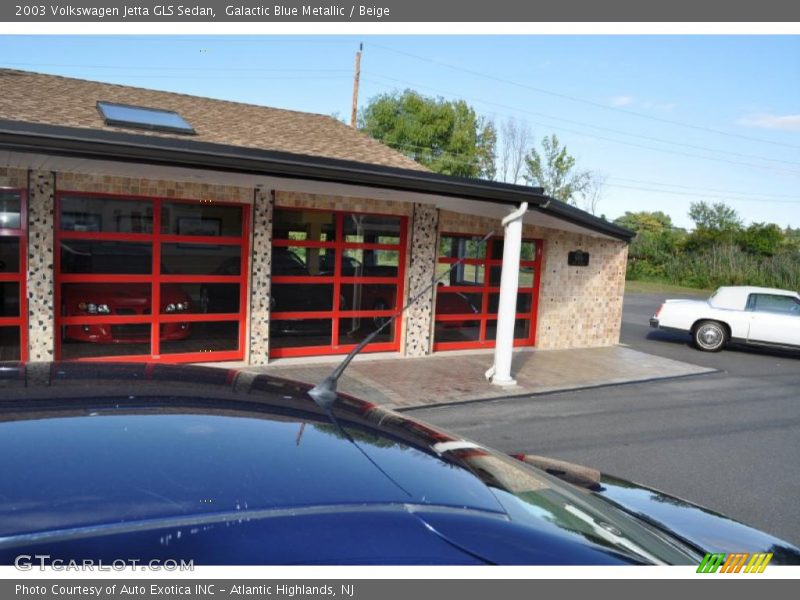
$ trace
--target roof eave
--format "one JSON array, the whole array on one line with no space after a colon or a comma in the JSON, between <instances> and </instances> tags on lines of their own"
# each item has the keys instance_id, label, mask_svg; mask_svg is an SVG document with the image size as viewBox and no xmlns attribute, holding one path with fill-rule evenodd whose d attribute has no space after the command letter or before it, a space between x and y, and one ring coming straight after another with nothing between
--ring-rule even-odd
<instances>
[{"instance_id":1,"label":"roof eave","mask_svg":"<svg viewBox=\"0 0 800 600\"><path fill-rule=\"evenodd\" d=\"M575 207L545 196L541 189L489 181L449 176L435 173L321 157L234 146L191 140L31 123L0 119L0 148L17 151L183 167L202 168L218 171L299 178L453 197L516 206L525 201L533 208L557 218L624 241L631 241L635 233L589 214Z\"/></svg>"}]
</instances>

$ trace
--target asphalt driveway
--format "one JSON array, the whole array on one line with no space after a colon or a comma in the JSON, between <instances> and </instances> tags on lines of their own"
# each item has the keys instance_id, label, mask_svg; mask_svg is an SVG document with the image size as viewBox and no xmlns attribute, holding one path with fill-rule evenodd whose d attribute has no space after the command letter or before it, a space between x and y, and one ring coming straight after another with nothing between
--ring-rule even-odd
<instances>
[{"instance_id":1,"label":"asphalt driveway","mask_svg":"<svg viewBox=\"0 0 800 600\"><path fill-rule=\"evenodd\" d=\"M543 454L596 467L604 471L658 488L721 512L800 545L800 520L796 514L800 489L800 353L772 352L762 350L732 349L716 354L698 352L689 346L687 337L651 330L647 321L664 297L648 294L626 295L621 342L637 350L717 369L716 373L669 380L484 402L470 405L413 410L414 415L506 451Z\"/></svg>"}]
</instances>

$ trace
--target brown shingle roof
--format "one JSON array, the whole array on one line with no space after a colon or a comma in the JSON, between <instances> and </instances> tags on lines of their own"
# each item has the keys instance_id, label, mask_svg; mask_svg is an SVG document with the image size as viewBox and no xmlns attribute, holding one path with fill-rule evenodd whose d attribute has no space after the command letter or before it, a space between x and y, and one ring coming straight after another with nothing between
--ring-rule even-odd
<instances>
[{"instance_id":1,"label":"brown shingle roof","mask_svg":"<svg viewBox=\"0 0 800 600\"><path fill-rule=\"evenodd\" d=\"M427 171L422 165L369 137L328 116L187 95L0 68L0 119L149 135L161 137L177 138L353 161L377 165ZM195 136L107 126L96 107L97 100L175 111L191 124L197 132Z\"/></svg>"}]
</instances>

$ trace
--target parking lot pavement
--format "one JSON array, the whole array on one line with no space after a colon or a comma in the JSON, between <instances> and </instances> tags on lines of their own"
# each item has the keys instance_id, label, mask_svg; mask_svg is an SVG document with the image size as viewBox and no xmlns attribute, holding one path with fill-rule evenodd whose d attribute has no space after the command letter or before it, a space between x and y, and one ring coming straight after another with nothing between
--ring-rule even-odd
<instances>
[{"instance_id":1,"label":"parking lot pavement","mask_svg":"<svg viewBox=\"0 0 800 600\"><path fill-rule=\"evenodd\" d=\"M708 375L489 402L470 405L413 410L413 415L503 450L546 455L583 464L666 491L718 511L800 545L800 521L797 517L797 501L800 491L800 354L735 348L718 353L704 353L691 348L688 338L649 329L648 318L664 298L648 295L630 295L625 298L622 341L635 349L720 370Z\"/></svg>"}]
</instances>

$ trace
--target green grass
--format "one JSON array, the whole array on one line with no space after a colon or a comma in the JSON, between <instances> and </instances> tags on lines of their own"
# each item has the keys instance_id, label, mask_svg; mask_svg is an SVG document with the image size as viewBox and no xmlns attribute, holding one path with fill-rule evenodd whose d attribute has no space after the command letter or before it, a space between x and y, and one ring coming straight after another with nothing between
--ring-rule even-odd
<instances>
[{"instance_id":1,"label":"green grass","mask_svg":"<svg viewBox=\"0 0 800 600\"><path fill-rule=\"evenodd\" d=\"M654 294L669 293L687 295L709 296L713 290L703 289L674 285L669 283L658 281L626 280L626 285L625 289L626 293Z\"/></svg>"}]
</instances>

